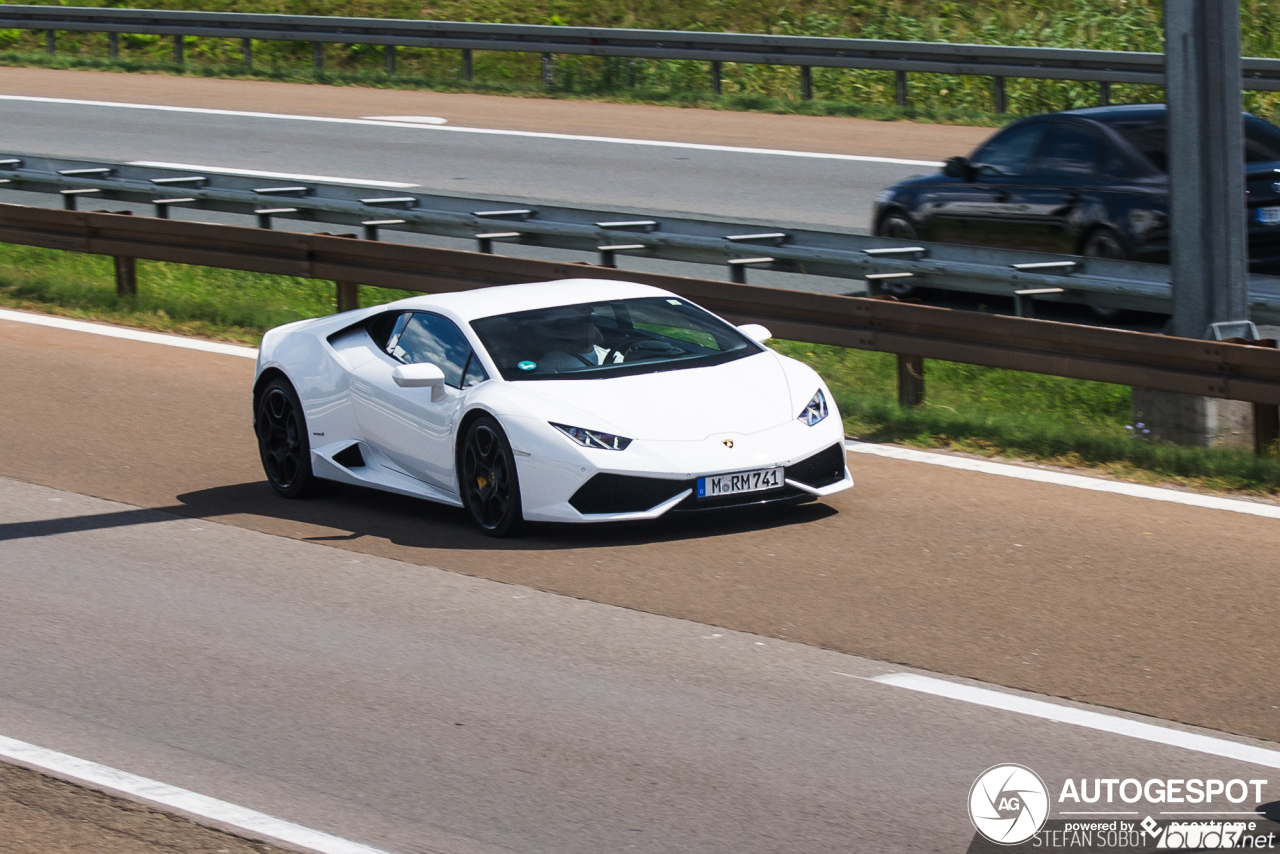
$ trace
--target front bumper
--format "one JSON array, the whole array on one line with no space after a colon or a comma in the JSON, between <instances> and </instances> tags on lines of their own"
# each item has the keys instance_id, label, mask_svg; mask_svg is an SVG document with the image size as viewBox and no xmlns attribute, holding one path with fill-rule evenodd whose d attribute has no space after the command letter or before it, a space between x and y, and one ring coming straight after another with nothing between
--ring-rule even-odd
<instances>
[{"instance_id":1,"label":"front bumper","mask_svg":"<svg viewBox=\"0 0 1280 854\"><path fill-rule=\"evenodd\" d=\"M681 513L807 501L850 488L853 483L846 465L842 424L837 416L811 428L797 421L748 436L713 436L701 441L636 441L625 451L580 449L557 432L546 434L537 423L511 424L509 433L516 456L524 516L528 520L578 523L632 521L658 518L668 513ZM775 466L785 467L783 488L699 500L697 496L697 478Z\"/></svg>"}]
</instances>

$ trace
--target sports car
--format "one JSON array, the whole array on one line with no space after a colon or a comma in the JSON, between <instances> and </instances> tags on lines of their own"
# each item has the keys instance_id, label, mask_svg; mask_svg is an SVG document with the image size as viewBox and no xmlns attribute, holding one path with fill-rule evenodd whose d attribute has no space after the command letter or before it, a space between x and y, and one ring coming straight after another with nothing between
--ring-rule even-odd
<instances>
[{"instance_id":1,"label":"sports car","mask_svg":"<svg viewBox=\"0 0 1280 854\"><path fill-rule=\"evenodd\" d=\"M581 523L656 519L664 514L811 500L850 488L841 421L827 386L811 368L762 345L771 335L762 325L735 326L678 295L639 283L577 279L422 296L277 327L263 336L253 391L254 424L266 477L279 495L295 499L333 482L364 486L465 508L487 535L508 536L525 521Z\"/></svg>"}]
</instances>

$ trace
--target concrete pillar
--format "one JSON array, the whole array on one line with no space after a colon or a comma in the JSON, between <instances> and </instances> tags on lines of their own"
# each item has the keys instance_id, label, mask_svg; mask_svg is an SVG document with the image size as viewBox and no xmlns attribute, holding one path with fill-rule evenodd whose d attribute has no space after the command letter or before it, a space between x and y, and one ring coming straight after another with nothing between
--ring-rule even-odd
<instances>
[{"instance_id":1,"label":"concrete pillar","mask_svg":"<svg viewBox=\"0 0 1280 854\"><path fill-rule=\"evenodd\" d=\"M1195 447L1235 447L1251 449L1255 446L1253 404L1246 402L1217 399L1148 389L1133 388L1133 423L1135 430L1145 429L1152 431L1144 437Z\"/></svg>"}]
</instances>

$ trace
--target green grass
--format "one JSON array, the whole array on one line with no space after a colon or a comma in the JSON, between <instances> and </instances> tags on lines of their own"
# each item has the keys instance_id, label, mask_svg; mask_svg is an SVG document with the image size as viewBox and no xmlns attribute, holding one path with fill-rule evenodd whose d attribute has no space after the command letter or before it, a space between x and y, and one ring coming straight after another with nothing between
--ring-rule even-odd
<instances>
[{"instance_id":1,"label":"green grass","mask_svg":"<svg viewBox=\"0 0 1280 854\"><path fill-rule=\"evenodd\" d=\"M1161 0L733 0L685 0L676 4L649 0L437 0L429 6L393 0L147 0L150 8L354 16L584 26L647 28L1151 51L1162 51ZM381 73L382 51L378 45L329 45L321 82L579 97L739 109L773 110L986 124L994 123L989 77L911 74L909 98L915 109L896 109L894 75L890 72L813 68L814 104L800 103L797 70L789 67L725 64L723 98L712 97L706 62L557 56L554 86L548 92L540 84L540 59L534 54L475 52L474 84L463 83L458 50L399 49L400 77L392 80ZM187 39L187 65L181 69L170 63L172 40L155 36L121 35L121 62L105 64L107 41L105 34L60 32L56 66L244 77L237 39ZM1006 86L1011 116L1096 104L1097 83L1009 78ZM1280 0L1242 0L1244 51L1250 56L1280 56ZM256 42L254 77L311 81L311 47L308 43ZM42 55L43 33L0 29L0 50L9 64L51 64ZM1114 85L1111 96L1119 103L1162 99L1159 87ZM1280 93L1247 93L1245 106L1263 116L1280 113ZM117 0L75 0L82 5L118 5Z\"/></svg>"},{"instance_id":2,"label":"green grass","mask_svg":"<svg viewBox=\"0 0 1280 854\"><path fill-rule=\"evenodd\" d=\"M1274 453L1260 458L1245 450L1187 448L1132 438L1126 427L1130 418L1130 393L1127 387L930 360L925 361L927 402L917 409L900 409L896 404L896 363L893 355L777 340L776 350L811 364L829 383L850 434L867 440L1047 462L1065 466L1089 468L1129 480L1180 483L1197 488L1274 495L1280 492L1280 461ZM42 311L256 345L267 328L294 320L329 314L335 310L335 287L329 282L153 262L139 262L139 297L116 297L110 258L0 244L0 305ZM362 304L371 305L402 298L407 292L362 287Z\"/></svg>"}]
</instances>

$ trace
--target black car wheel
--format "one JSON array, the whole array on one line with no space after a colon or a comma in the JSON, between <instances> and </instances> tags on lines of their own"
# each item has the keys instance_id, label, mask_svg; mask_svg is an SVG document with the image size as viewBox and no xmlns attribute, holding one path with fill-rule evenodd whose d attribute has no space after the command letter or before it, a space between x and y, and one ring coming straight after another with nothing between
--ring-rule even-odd
<instances>
[{"instance_id":1,"label":"black car wheel","mask_svg":"<svg viewBox=\"0 0 1280 854\"><path fill-rule=\"evenodd\" d=\"M514 534L523 521L518 479L512 450L503 430L496 420L485 415L471 424L462 443L458 461L458 479L463 501L473 520L489 536L502 537Z\"/></svg>"},{"instance_id":2,"label":"black car wheel","mask_svg":"<svg viewBox=\"0 0 1280 854\"><path fill-rule=\"evenodd\" d=\"M1107 229L1100 229L1091 233L1082 246L1081 255L1088 257L1106 258L1120 260L1128 260L1130 256L1120 239L1115 233ZM1093 305L1089 308L1101 319L1114 322L1123 316L1123 309L1113 308Z\"/></svg>"},{"instance_id":3,"label":"black car wheel","mask_svg":"<svg viewBox=\"0 0 1280 854\"><path fill-rule=\"evenodd\" d=\"M264 471L272 487L282 496L288 498L299 498L317 491L317 481L312 472L306 420L295 390L285 378L275 378L267 384L260 396L254 424Z\"/></svg>"},{"instance_id":4,"label":"black car wheel","mask_svg":"<svg viewBox=\"0 0 1280 854\"><path fill-rule=\"evenodd\" d=\"M915 227L903 214L890 214L881 220L876 230L877 236L910 240L918 239ZM882 281L880 285L884 292L897 297L904 297L913 293L915 289L912 285L904 283L900 280L889 279Z\"/></svg>"}]
</instances>

